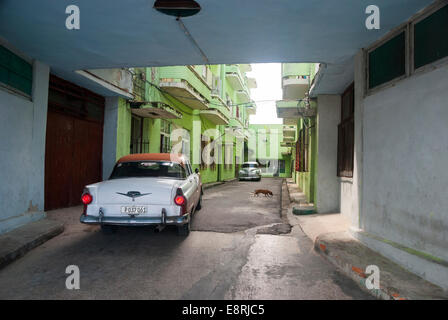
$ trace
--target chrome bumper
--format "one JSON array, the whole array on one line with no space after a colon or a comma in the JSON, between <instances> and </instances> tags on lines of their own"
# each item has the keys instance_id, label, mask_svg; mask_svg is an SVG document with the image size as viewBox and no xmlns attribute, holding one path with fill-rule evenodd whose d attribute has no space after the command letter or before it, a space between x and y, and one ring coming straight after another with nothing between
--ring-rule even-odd
<instances>
[{"instance_id":1,"label":"chrome bumper","mask_svg":"<svg viewBox=\"0 0 448 320\"><path fill-rule=\"evenodd\" d=\"M179 216L173 217L155 217L133 216L135 217L127 216L91 216L82 214L80 218L80 222L85 224L100 225L110 225L133 226L166 225L183 225L189 222L191 216L188 214L178 217Z\"/></svg>"},{"instance_id":2,"label":"chrome bumper","mask_svg":"<svg viewBox=\"0 0 448 320\"><path fill-rule=\"evenodd\" d=\"M239 178L239 180L257 180L261 179L261 175L241 175L237 178Z\"/></svg>"}]
</instances>

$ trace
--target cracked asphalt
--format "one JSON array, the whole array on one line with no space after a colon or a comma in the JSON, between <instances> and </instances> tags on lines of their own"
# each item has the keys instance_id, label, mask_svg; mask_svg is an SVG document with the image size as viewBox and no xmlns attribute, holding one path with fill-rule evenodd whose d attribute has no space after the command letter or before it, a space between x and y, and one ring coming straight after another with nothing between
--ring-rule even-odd
<instances>
[{"instance_id":1,"label":"cracked asphalt","mask_svg":"<svg viewBox=\"0 0 448 320\"><path fill-rule=\"evenodd\" d=\"M191 234L188 238L177 237L175 228L168 228L157 234L149 228L120 228L116 234L103 235L97 226L87 226L79 223L80 207L71 208L49 212L48 217L65 222L66 228L65 232L50 240L0 271L0 299L373 299L353 282L315 252L311 240L298 229L293 234L286 218L281 216L280 203L281 179L262 179L261 182L233 182L207 189L204 196L203 207L194 217ZM68 265L77 265L80 270L80 290L67 290L65 286L66 277L65 270ZM255 197L250 193L259 188L270 189L274 194L273 198Z\"/></svg>"}]
</instances>

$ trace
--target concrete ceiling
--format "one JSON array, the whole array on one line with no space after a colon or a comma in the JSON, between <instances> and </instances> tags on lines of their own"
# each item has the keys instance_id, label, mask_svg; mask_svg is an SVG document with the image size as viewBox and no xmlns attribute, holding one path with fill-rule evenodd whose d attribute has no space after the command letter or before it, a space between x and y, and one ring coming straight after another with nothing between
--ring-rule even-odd
<instances>
[{"instance_id":1,"label":"concrete ceiling","mask_svg":"<svg viewBox=\"0 0 448 320\"><path fill-rule=\"evenodd\" d=\"M347 73L352 58L358 49L364 47L407 19L418 10L430 4L433 0L376 0L375 4L381 8L381 30L370 31L365 28L365 8L373 2L368 0L198 0L203 10L197 15L182 20L212 64L231 63L288 62L325 62L329 74ZM152 9L154 0L2 0L0 4L0 37L30 57L43 61L62 74L81 69L198 64L204 64L202 56L183 33L174 18L162 14ZM65 26L65 7L74 3L80 7L80 30L68 30ZM321 83L327 90L338 90L334 84L326 84L324 76Z\"/></svg>"}]
</instances>

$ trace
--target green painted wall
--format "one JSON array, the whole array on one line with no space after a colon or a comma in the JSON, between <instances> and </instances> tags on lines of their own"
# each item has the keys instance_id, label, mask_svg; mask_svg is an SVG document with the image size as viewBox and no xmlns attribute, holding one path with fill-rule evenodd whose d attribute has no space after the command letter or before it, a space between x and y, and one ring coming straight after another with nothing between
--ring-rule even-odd
<instances>
[{"instance_id":1,"label":"green painted wall","mask_svg":"<svg viewBox=\"0 0 448 320\"><path fill-rule=\"evenodd\" d=\"M116 156L116 161L123 156L128 155L130 151L131 131L131 113L129 105L125 99L119 98L118 112L117 127L117 133Z\"/></svg>"},{"instance_id":2,"label":"green painted wall","mask_svg":"<svg viewBox=\"0 0 448 320\"><path fill-rule=\"evenodd\" d=\"M309 159L309 172L295 172L294 175L295 182L301 190L305 193L307 201L313 204L316 198L317 187L316 189L317 169L317 146L316 123L315 118L310 118L307 121L308 125L311 129L310 134L310 142L308 147ZM298 119L297 126L297 132L305 127L302 119ZM316 103L313 101L311 101L311 107L316 109ZM292 157L295 164L295 157L296 153L294 148Z\"/></svg>"},{"instance_id":3,"label":"green painted wall","mask_svg":"<svg viewBox=\"0 0 448 320\"><path fill-rule=\"evenodd\" d=\"M168 78L172 81L186 81L210 102L210 109L219 109L230 121L229 125L235 125L243 129L248 116L245 107L239 107L239 119L236 119L236 108L227 106L227 95L231 105L241 103L235 92L226 79L225 75L226 65L213 65L211 66L188 66L141 68L135 68L134 73L138 74L143 73L145 77L135 76L134 89L137 99L149 102L159 102L167 104L182 114L182 119L167 119L171 124L172 129L183 128L190 132L190 160L194 162L193 150L200 150L200 139L196 140L192 138L196 136L200 138L201 134L207 135L206 129L218 129L219 133L213 140L219 139L224 133L225 125L220 126L200 116L200 111L191 108L174 97L163 92L157 88L162 78ZM192 163L194 168L200 168L202 180L205 184L221 180L229 180L235 178L235 153L243 149L244 145L235 145L236 139L232 139L233 147L232 163L229 167L224 165L224 145L221 152L216 155L222 157L222 163L211 166L200 167L199 163ZM132 114L128 101L120 99L118 114L117 137L117 159L130 153L131 129L131 122ZM149 152L157 154L160 150L160 141L161 119L145 118L143 122L143 138L149 140ZM213 77L221 77L221 87L218 93L218 97L212 97ZM209 68L206 77L202 77L204 68ZM242 77L245 82L244 72ZM142 80L144 77L147 81Z\"/></svg>"}]
</instances>

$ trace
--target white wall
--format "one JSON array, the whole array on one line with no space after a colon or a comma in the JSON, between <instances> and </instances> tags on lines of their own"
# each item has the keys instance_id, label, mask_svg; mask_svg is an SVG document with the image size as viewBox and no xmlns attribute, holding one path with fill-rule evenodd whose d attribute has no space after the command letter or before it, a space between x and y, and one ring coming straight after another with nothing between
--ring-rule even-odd
<instances>
[{"instance_id":1,"label":"white wall","mask_svg":"<svg viewBox=\"0 0 448 320\"><path fill-rule=\"evenodd\" d=\"M448 65L444 67L397 82L394 86L367 97L364 101L363 128L363 176L364 180L362 204L361 227L368 232L376 234L411 248L429 253L437 257L448 260L448 111Z\"/></svg>"},{"instance_id":2,"label":"white wall","mask_svg":"<svg viewBox=\"0 0 448 320\"><path fill-rule=\"evenodd\" d=\"M352 226L357 227L357 213L353 207L354 202L353 199L354 195L353 194L353 178L339 178L340 184L340 210L341 214L345 216L351 223Z\"/></svg>"},{"instance_id":3,"label":"white wall","mask_svg":"<svg viewBox=\"0 0 448 320\"><path fill-rule=\"evenodd\" d=\"M316 202L317 212L322 213L334 213L340 211L339 187L339 183L337 175L337 153L338 131L338 126L340 119L341 97L338 95L319 95L317 98L317 139L318 143L317 148L317 179Z\"/></svg>"},{"instance_id":4,"label":"white wall","mask_svg":"<svg viewBox=\"0 0 448 320\"><path fill-rule=\"evenodd\" d=\"M32 100L6 90L0 87L0 169L0 208L0 234L24 224L44 217L44 179L45 157L45 140L47 113L49 73L49 67L39 62L33 62L33 87Z\"/></svg>"}]
</instances>

